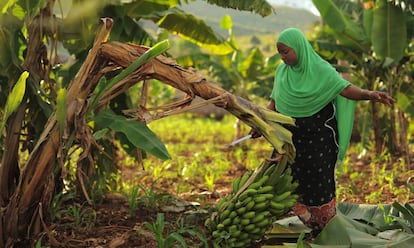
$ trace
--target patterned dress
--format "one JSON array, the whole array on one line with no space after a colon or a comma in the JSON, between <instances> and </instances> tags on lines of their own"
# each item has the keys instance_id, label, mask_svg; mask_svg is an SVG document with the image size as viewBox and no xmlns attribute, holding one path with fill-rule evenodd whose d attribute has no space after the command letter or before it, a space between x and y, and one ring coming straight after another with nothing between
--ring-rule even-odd
<instances>
[{"instance_id":1,"label":"patterned dress","mask_svg":"<svg viewBox=\"0 0 414 248\"><path fill-rule=\"evenodd\" d=\"M291 166L294 180L298 181L299 185L296 193L301 197L293 208L294 212L301 220L305 224L314 230L321 230L331 218L335 216L336 212L336 197L335 166L337 161L338 151L337 122L335 116L335 108L333 103L330 103L317 113L309 117L296 118L296 127L288 127L293 135L293 142L296 148L297 155L295 161Z\"/></svg>"}]
</instances>

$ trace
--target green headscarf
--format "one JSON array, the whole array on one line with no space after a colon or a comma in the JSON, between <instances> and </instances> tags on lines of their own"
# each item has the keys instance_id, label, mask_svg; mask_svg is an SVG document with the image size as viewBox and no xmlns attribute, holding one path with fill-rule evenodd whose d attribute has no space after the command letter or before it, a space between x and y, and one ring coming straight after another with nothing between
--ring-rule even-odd
<instances>
[{"instance_id":1,"label":"green headscarf","mask_svg":"<svg viewBox=\"0 0 414 248\"><path fill-rule=\"evenodd\" d=\"M291 66L283 63L279 65L276 71L274 86L270 97L275 100L277 111L283 114L294 117L308 117L318 112L330 102L334 100L336 108L336 115L338 123L339 137L339 159L342 160L345 154L349 141L352 132L355 102L340 96L340 92L345 88L349 86L350 82L342 78L333 66L319 56L314 50L304 35L300 30L294 28L290 28L284 30L280 35L278 41L293 49L297 57L297 65Z\"/></svg>"}]
</instances>

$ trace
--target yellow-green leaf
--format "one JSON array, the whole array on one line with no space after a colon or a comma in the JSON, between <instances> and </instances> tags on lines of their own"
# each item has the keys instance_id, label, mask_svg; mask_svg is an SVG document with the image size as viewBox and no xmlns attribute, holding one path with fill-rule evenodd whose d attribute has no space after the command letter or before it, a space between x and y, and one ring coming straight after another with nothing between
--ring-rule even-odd
<instances>
[{"instance_id":1,"label":"yellow-green leaf","mask_svg":"<svg viewBox=\"0 0 414 248\"><path fill-rule=\"evenodd\" d=\"M29 72L25 71L20 75L20 77L10 93L7 99L4 115L1 124L0 129L0 133L4 128L5 124L10 115L18 108L22 100L25 93L26 85L26 80L29 76Z\"/></svg>"},{"instance_id":2,"label":"yellow-green leaf","mask_svg":"<svg viewBox=\"0 0 414 248\"><path fill-rule=\"evenodd\" d=\"M63 88L58 90L57 97L56 115L56 119L59 125L60 134L64 134L63 133L65 127L66 115L67 111L66 106L66 102L67 90Z\"/></svg>"}]
</instances>

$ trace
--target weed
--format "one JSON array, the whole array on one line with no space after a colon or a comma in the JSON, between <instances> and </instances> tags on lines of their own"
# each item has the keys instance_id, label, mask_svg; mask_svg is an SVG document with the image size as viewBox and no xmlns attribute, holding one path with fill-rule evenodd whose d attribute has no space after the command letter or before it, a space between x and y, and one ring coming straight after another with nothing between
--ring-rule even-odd
<instances>
[{"instance_id":1,"label":"weed","mask_svg":"<svg viewBox=\"0 0 414 248\"><path fill-rule=\"evenodd\" d=\"M66 209L65 203L69 201L74 201L75 197L75 193L71 192L72 193L66 193L68 194L62 193L56 194L53 198L49 208L49 212L51 219L52 222L56 220L61 218L63 214L65 214L67 210Z\"/></svg>"},{"instance_id":2,"label":"weed","mask_svg":"<svg viewBox=\"0 0 414 248\"><path fill-rule=\"evenodd\" d=\"M207 187L210 191L213 191L214 189L215 183L214 185L215 177L215 173L214 173L211 171L209 171L209 172L204 175L206 176L204 176Z\"/></svg>"},{"instance_id":3,"label":"weed","mask_svg":"<svg viewBox=\"0 0 414 248\"><path fill-rule=\"evenodd\" d=\"M143 192L143 195L140 195L137 200L138 201L138 205L144 206L151 209L156 209L163 205L167 204L173 200L173 196L169 194L165 193L156 193L154 187L154 186L156 182L155 180L148 189L147 187L141 185L137 186L141 189L141 192Z\"/></svg>"},{"instance_id":4,"label":"weed","mask_svg":"<svg viewBox=\"0 0 414 248\"><path fill-rule=\"evenodd\" d=\"M208 246L206 240L201 233L190 228L185 227L184 223L182 222L178 229L174 231L164 234L165 230L166 223L164 217L164 213L158 213L157 218L155 223L151 223L145 222L144 224L146 228L155 234L155 238L158 246L158 248L166 248L175 247L178 243L181 247L185 248L189 247L187 243L188 238L184 237L187 235L194 236L198 238L207 248Z\"/></svg>"},{"instance_id":5,"label":"weed","mask_svg":"<svg viewBox=\"0 0 414 248\"><path fill-rule=\"evenodd\" d=\"M73 224L75 229L80 230L86 230L93 226L95 226L94 225L96 221L96 211L89 207L84 207L77 204L76 204L69 207L67 212L66 213L66 217L67 217L71 220Z\"/></svg>"},{"instance_id":6,"label":"weed","mask_svg":"<svg viewBox=\"0 0 414 248\"><path fill-rule=\"evenodd\" d=\"M135 184L132 188L130 193L122 192L122 193L125 197L127 200L129 208L128 212L129 216L132 216L137 208L139 204L138 203L138 197L139 187L136 185Z\"/></svg>"}]
</instances>

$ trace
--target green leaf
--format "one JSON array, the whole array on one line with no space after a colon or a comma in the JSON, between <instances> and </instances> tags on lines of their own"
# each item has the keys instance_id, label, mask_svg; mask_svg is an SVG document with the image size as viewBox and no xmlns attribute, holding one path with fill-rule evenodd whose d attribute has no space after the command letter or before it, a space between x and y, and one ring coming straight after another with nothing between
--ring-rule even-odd
<instances>
[{"instance_id":1,"label":"green leaf","mask_svg":"<svg viewBox=\"0 0 414 248\"><path fill-rule=\"evenodd\" d=\"M164 15L158 22L159 27L164 28L178 35L189 38L203 44L213 44L217 45L222 43L224 40L220 37L217 36L211 27L207 25L204 21L197 18L194 15L188 14L178 9L173 9Z\"/></svg>"},{"instance_id":2,"label":"green leaf","mask_svg":"<svg viewBox=\"0 0 414 248\"><path fill-rule=\"evenodd\" d=\"M98 92L96 94L91 104L92 108L94 108L102 95L113 86L122 80L141 66L154 58L159 55L167 51L170 45L168 40L164 40L156 44L139 57L126 68L108 82L102 87L97 87Z\"/></svg>"},{"instance_id":3,"label":"green leaf","mask_svg":"<svg viewBox=\"0 0 414 248\"><path fill-rule=\"evenodd\" d=\"M238 10L246 11L250 11L261 15L262 17L267 16L275 12L272 6L265 0L240 0L236 1L220 0L207 0L208 3L213 4L226 8L230 8Z\"/></svg>"},{"instance_id":4,"label":"green leaf","mask_svg":"<svg viewBox=\"0 0 414 248\"><path fill-rule=\"evenodd\" d=\"M157 137L147 126L142 123L132 120L130 120L122 116L114 114L111 110L103 110L93 119L100 128L108 128L117 132L124 134L127 138L135 147L140 148L152 154L161 159L167 160L171 158L165 146Z\"/></svg>"},{"instance_id":5,"label":"green leaf","mask_svg":"<svg viewBox=\"0 0 414 248\"><path fill-rule=\"evenodd\" d=\"M2 132L5 126L5 124L10 115L18 108L22 101L25 93L26 87L26 80L29 76L29 72L25 71L20 75L20 77L17 82L8 96L6 104L5 109L4 115L0 126L0 133Z\"/></svg>"},{"instance_id":6,"label":"green leaf","mask_svg":"<svg viewBox=\"0 0 414 248\"><path fill-rule=\"evenodd\" d=\"M18 0L7 0L9 1L5 0L7 1L0 1L0 9L2 14L5 14L9 8L15 4Z\"/></svg>"},{"instance_id":7,"label":"green leaf","mask_svg":"<svg viewBox=\"0 0 414 248\"><path fill-rule=\"evenodd\" d=\"M391 209L391 204L385 204L381 206L376 205L362 204L358 204L346 203L342 202L338 204L338 210L345 215L350 218L356 220L360 220L373 225L373 227L381 229L387 224L384 218L384 214L389 213Z\"/></svg>"},{"instance_id":8,"label":"green leaf","mask_svg":"<svg viewBox=\"0 0 414 248\"><path fill-rule=\"evenodd\" d=\"M400 91L395 95L397 105L402 111L412 118L414 117L414 100L412 96L414 94L414 90L412 86L410 85L403 85Z\"/></svg>"},{"instance_id":9,"label":"green leaf","mask_svg":"<svg viewBox=\"0 0 414 248\"><path fill-rule=\"evenodd\" d=\"M58 90L57 96L56 115L56 119L59 125L60 134L62 135L63 134L66 123L66 116L67 112L66 101L66 96L67 90L63 88L62 88Z\"/></svg>"},{"instance_id":10,"label":"green leaf","mask_svg":"<svg viewBox=\"0 0 414 248\"><path fill-rule=\"evenodd\" d=\"M337 39L340 40L342 44L349 45L360 50L365 51L369 49L370 42L363 29L355 22L353 22L346 12L342 11L332 0L311 0L320 13L324 21L332 30L335 34Z\"/></svg>"},{"instance_id":11,"label":"green leaf","mask_svg":"<svg viewBox=\"0 0 414 248\"><path fill-rule=\"evenodd\" d=\"M186 244L186 242L183 236L178 233L174 232L172 234L171 232L167 238L168 239L172 238L173 239L177 241L181 244L181 247L185 248L189 247Z\"/></svg>"},{"instance_id":12,"label":"green leaf","mask_svg":"<svg viewBox=\"0 0 414 248\"><path fill-rule=\"evenodd\" d=\"M166 11L170 9L175 7L180 4L180 0L141 0L139 1L133 1L130 3L124 4L124 5L128 11L128 15L134 18L139 18L154 17L159 16L161 12Z\"/></svg>"},{"instance_id":13,"label":"green leaf","mask_svg":"<svg viewBox=\"0 0 414 248\"><path fill-rule=\"evenodd\" d=\"M371 39L374 50L380 58L390 58L396 62L399 62L404 55L404 49L406 48L407 30L404 13L402 9L385 0L381 0L373 11L373 22L372 26Z\"/></svg>"}]
</instances>

